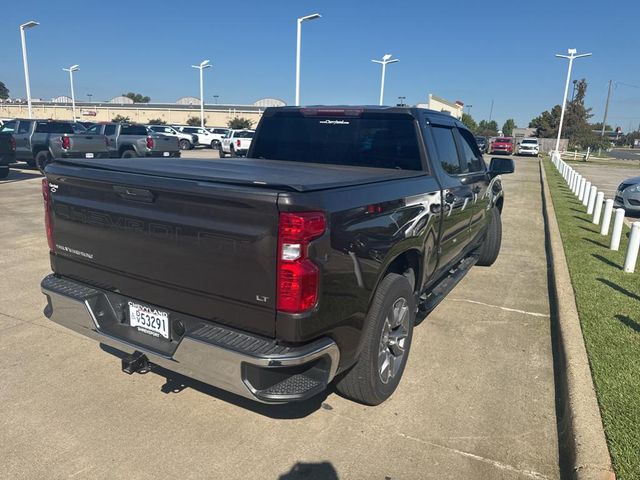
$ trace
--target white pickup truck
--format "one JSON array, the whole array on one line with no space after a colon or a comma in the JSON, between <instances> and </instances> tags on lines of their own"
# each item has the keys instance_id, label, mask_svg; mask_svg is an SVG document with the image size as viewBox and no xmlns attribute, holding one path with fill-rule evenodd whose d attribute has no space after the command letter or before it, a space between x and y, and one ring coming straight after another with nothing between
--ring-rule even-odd
<instances>
[{"instance_id":1,"label":"white pickup truck","mask_svg":"<svg viewBox=\"0 0 640 480\"><path fill-rule=\"evenodd\" d=\"M224 158L227 154L233 157L238 156L245 156L248 151L255 133L254 130L243 129L241 130L230 130L222 140L219 149L220 158Z\"/></svg>"}]
</instances>

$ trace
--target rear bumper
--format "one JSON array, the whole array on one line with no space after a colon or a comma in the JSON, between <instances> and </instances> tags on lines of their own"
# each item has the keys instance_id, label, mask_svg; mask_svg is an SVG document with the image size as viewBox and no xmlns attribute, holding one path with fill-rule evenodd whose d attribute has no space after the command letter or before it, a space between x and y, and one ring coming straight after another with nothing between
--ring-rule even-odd
<instances>
[{"instance_id":1,"label":"rear bumper","mask_svg":"<svg viewBox=\"0 0 640 480\"><path fill-rule=\"evenodd\" d=\"M165 152L170 154L166 156L165 156L163 151L150 151L145 153L144 157L163 158L174 158L181 157L181 151Z\"/></svg>"},{"instance_id":2,"label":"rear bumper","mask_svg":"<svg viewBox=\"0 0 640 480\"><path fill-rule=\"evenodd\" d=\"M76 158L83 159L87 158L87 153L83 152L76 152L62 151L54 157L56 158ZM88 152L89 154L93 154L93 158L109 158L109 152L98 152L96 153Z\"/></svg>"},{"instance_id":3,"label":"rear bumper","mask_svg":"<svg viewBox=\"0 0 640 480\"><path fill-rule=\"evenodd\" d=\"M11 153L0 153L0 167L7 167L11 164L15 162L15 154Z\"/></svg>"},{"instance_id":4,"label":"rear bumper","mask_svg":"<svg viewBox=\"0 0 640 480\"><path fill-rule=\"evenodd\" d=\"M83 335L128 354L143 353L151 363L244 397L265 403L280 403L307 399L323 391L335 376L339 360L339 350L334 341L328 338L323 338L305 345L292 347L279 345L273 340L230 329L224 326L202 321L182 334L176 349L171 354L165 354L106 332L104 327L110 322L126 322L123 316L117 316L118 306L112 303L113 294L66 278L49 275L42 280L41 289L49 301L44 314L52 321Z\"/></svg>"}]
</instances>

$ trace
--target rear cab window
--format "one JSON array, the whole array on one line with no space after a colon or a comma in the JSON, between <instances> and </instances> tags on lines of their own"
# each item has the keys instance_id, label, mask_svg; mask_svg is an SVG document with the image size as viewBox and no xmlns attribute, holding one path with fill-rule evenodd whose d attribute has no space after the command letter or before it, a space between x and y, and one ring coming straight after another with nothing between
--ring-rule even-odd
<instances>
[{"instance_id":1,"label":"rear cab window","mask_svg":"<svg viewBox=\"0 0 640 480\"><path fill-rule=\"evenodd\" d=\"M420 152L415 118L411 115L402 113L374 113L366 112L354 115L337 113L325 114L320 109L314 113L304 113L299 111L281 112L262 119L259 136L254 141L252 158L298 162L420 171L424 169Z\"/></svg>"},{"instance_id":2,"label":"rear cab window","mask_svg":"<svg viewBox=\"0 0 640 480\"><path fill-rule=\"evenodd\" d=\"M17 121L8 121L3 124L0 128L0 132L13 133L15 130L16 125Z\"/></svg>"},{"instance_id":3,"label":"rear cab window","mask_svg":"<svg viewBox=\"0 0 640 480\"><path fill-rule=\"evenodd\" d=\"M120 135L127 135L146 136L148 133L146 127L139 125L122 125Z\"/></svg>"}]
</instances>

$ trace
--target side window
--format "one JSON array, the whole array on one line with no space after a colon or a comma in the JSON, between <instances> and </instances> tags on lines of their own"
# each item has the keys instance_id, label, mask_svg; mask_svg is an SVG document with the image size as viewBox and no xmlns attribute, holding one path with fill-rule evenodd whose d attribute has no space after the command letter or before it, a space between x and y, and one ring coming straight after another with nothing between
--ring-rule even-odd
<instances>
[{"instance_id":1,"label":"side window","mask_svg":"<svg viewBox=\"0 0 640 480\"><path fill-rule=\"evenodd\" d=\"M99 134L99 131L101 127L100 125L92 125L87 131L88 134Z\"/></svg>"},{"instance_id":2,"label":"side window","mask_svg":"<svg viewBox=\"0 0 640 480\"><path fill-rule=\"evenodd\" d=\"M10 121L5 123L0 127L0 131L4 132L13 133L15 130L16 125L16 121Z\"/></svg>"},{"instance_id":3,"label":"side window","mask_svg":"<svg viewBox=\"0 0 640 480\"><path fill-rule=\"evenodd\" d=\"M27 121L20 121L17 132L15 133L19 134L23 134L28 133L29 129L31 125L31 122Z\"/></svg>"},{"instance_id":4,"label":"side window","mask_svg":"<svg viewBox=\"0 0 640 480\"><path fill-rule=\"evenodd\" d=\"M471 173L483 171L483 160L478 148L475 139L469 131L464 129L458 129L459 137L461 163L462 165L463 173Z\"/></svg>"},{"instance_id":5,"label":"side window","mask_svg":"<svg viewBox=\"0 0 640 480\"><path fill-rule=\"evenodd\" d=\"M436 146L439 159L445 172L451 175L454 175L462 173L454 138L453 129L448 127L432 126L431 130Z\"/></svg>"},{"instance_id":6,"label":"side window","mask_svg":"<svg viewBox=\"0 0 640 480\"><path fill-rule=\"evenodd\" d=\"M50 133L49 122L43 121L41 122L36 122L36 127L35 132L38 133Z\"/></svg>"},{"instance_id":7,"label":"side window","mask_svg":"<svg viewBox=\"0 0 640 480\"><path fill-rule=\"evenodd\" d=\"M116 126L114 125L107 125L105 126L104 135L110 136L108 135L114 135L116 130Z\"/></svg>"}]
</instances>

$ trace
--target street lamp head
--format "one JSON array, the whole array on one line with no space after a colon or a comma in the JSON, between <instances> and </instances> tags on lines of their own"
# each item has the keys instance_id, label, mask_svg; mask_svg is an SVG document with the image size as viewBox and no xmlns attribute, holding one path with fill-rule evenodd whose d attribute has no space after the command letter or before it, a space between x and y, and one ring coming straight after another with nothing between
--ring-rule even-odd
<instances>
[{"instance_id":1,"label":"street lamp head","mask_svg":"<svg viewBox=\"0 0 640 480\"><path fill-rule=\"evenodd\" d=\"M40 24L39 23L39 22L34 21L30 21L20 25L20 29L24 30L30 28L34 27Z\"/></svg>"},{"instance_id":2,"label":"street lamp head","mask_svg":"<svg viewBox=\"0 0 640 480\"><path fill-rule=\"evenodd\" d=\"M383 61L387 61L393 56L390 54L385 54L386 55L383 55L382 59Z\"/></svg>"},{"instance_id":3,"label":"street lamp head","mask_svg":"<svg viewBox=\"0 0 640 480\"><path fill-rule=\"evenodd\" d=\"M205 60L200 63L200 67L205 68L208 66L209 66L210 60L206 59L208 60Z\"/></svg>"},{"instance_id":4,"label":"street lamp head","mask_svg":"<svg viewBox=\"0 0 640 480\"><path fill-rule=\"evenodd\" d=\"M74 65L70 67L70 71L75 72L73 71L78 71L79 69L79 65L75 64L77 65Z\"/></svg>"},{"instance_id":5,"label":"street lamp head","mask_svg":"<svg viewBox=\"0 0 640 480\"><path fill-rule=\"evenodd\" d=\"M321 18L321 16L318 12L314 14L309 15L299 18L298 19L299 22L303 22L317 19Z\"/></svg>"},{"instance_id":6,"label":"street lamp head","mask_svg":"<svg viewBox=\"0 0 640 480\"><path fill-rule=\"evenodd\" d=\"M574 49L568 49L568 54L571 55L575 55L577 53L577 49L573 48Z\"/></svg>"}]
</instances>

